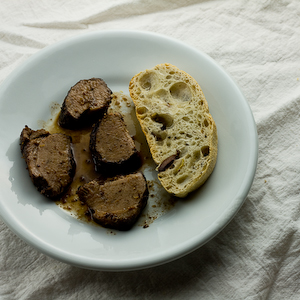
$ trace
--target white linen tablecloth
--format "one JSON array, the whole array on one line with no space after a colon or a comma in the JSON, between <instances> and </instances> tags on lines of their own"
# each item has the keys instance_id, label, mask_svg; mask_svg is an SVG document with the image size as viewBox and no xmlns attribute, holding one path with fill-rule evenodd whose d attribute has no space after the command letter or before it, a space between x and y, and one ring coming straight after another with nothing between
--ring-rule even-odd
<instances>
[{"instance_id":1,"label":"white linen tablecloth","mask_svg":"<svg viewBox=\"0 0 300 300\"><path fill-rule=\"evenodd\" d=\"M69 37L96 30L117 29L145 30L164 34L180 40L210 55L230 74L240 87L249 103L256 121L259 139L259 158L257 172L250 192L242 208L226 228L207 244L189 255L168 264L144 270L128 272L99 272L80 269L57 261L42 254L15 236L4 223L0 220L0 299L155 299L300 299L300 78L300 0L230 0L226 1L192 0L181 1L175 0L106 0L52 0L3 0L0 4L0 82L29 57L44 47Z\"/></svg>"}]
</instances>

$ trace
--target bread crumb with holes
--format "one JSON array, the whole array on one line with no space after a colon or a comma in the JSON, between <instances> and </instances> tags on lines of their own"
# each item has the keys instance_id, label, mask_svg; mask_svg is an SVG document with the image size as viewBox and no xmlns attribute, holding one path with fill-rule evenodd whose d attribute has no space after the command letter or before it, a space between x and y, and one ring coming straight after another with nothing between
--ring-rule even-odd
<instances>
[{"instance_id":1,"label":"bread crumb with holes","mask_svg":"<svg viewBox=\"0 0 300 300\"><path fill-rule=\"evenodd\" d=\"M133 77L129 85L130 95L136 107L137 118L146 137L153 159L157 165L158 177L165 190L178 197L184 197L204 183L211 174L216 164L218 148L218 141L216 125L209 111L208 104L200 86L192 76L170 64L160 64L151 69L143 71Z\"/></svg>"}]
</instances>

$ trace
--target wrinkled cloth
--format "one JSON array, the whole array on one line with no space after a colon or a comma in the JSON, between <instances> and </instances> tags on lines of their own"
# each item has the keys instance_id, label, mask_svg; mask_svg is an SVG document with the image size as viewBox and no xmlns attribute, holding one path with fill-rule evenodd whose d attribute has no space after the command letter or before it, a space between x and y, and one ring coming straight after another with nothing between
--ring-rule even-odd
<instances>
[{"instance_id":1,"label":"wrinkled cloth","mask_svg":"<svg viewBox=\"0 0 300 300\"><path fill-rule=\"evenodd\" d=\"M176 38L208 54L226 70L240 87L252 110L257 127L259 142L259 157L256 175L249 193L242 207L231 222L214 238L196 251L168 264L148 269L128 272L103 272L80 269L57 261L37 251L13 234L4 223L0 221L0 300L19 299L227 299L300 299L300 88L300 0L230 0L226 1L192 0L181 1L161 0L148 1L144 0L64 0L38 0L6 0L0 2L0 83L15 69L40 49L69 37L96 30L120 29L146 30Z\"/></svg>"}]
</instances>

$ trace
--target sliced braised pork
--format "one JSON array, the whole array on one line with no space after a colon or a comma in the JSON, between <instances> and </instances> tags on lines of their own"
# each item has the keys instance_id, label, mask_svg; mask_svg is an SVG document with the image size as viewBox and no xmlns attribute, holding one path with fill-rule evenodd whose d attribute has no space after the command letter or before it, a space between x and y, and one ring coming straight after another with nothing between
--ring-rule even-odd
<instances>
[{"instance_id":1,"label":"sliced braised pork","mask_svg":"<svg viewBox=\"0 0 300 300\"><path fill-rule=\"evenodd\" d=\"M138 168L141 163L140 157L135 146L135 144L127 129L122 116L120 113L111 113L104 116L95 126L91 134L90 143L90 148L97 170L101 172L118 173L129 173Z\"/></svg>"},{"instance_id":2,"label":"sliced braised pork","mask_svg":"<svg viewBox=\"0 0 300 300\"><path fill-rule=\"evenodd\" d=\"M146 205L149 194L146 179L142 173L138 172L138 173L115 177L115 178L102 182L94 180L82 186L78 191L79 198L88 205L93 220L104 227L121 230L127 230L131 228L138 218Z\"/></svg>"},{"instance_id":3,"label":"sliced braised pork","mask_svg":"<svg viewBox=\"0 0 300 300\"><path fill-rule=\"evenodd\" d=\"M81 80L72 87L64 100L61 110L59 118L59 125L65 128L72 129L76 129L86 127L92 124L98 120L106 111L111 101L111 91L103 80L99 78L92 78L88 80Z\"/></svg>"},{"instance_id":4,"label":"sliced braised pork","mask_svg":"<svg viewBox=\"0 0 300 300\"><path fill-rule=\"evenodd\" d=\"M33 183L41 194L53 199L58 197L65 193L72 181L75 173L76 166L71 146L71 139L69 136L62 134L51 134L43 129L35 131L26 126L21 132L20 141L21 151L26 162L29 173Z\"/></svg>"}]
</instances>

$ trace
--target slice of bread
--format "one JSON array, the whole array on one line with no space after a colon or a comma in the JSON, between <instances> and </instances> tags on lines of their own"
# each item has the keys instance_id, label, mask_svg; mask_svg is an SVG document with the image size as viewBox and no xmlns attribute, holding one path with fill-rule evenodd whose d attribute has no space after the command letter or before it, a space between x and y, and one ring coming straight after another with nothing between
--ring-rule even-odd
<instances>
[{"instance_id":1,"label":"slice of bread","mask_svg":"<svg viewBox=\"0 0 300 300\"><path fill-rule=\"evenodd\" d=\"M218 142L216 125L210 113L206 99L198 83L190 75L170 64L160 64L151 69L143 71L133 77L129 85L130 95L136 107L136 114L146 138L153 158L157 165L158 177L164 188L170 193L178 197L185 197L189 193L201 186L207 179L214 169L217 158L217 146Z\"/></svg>"}]
</instances>

